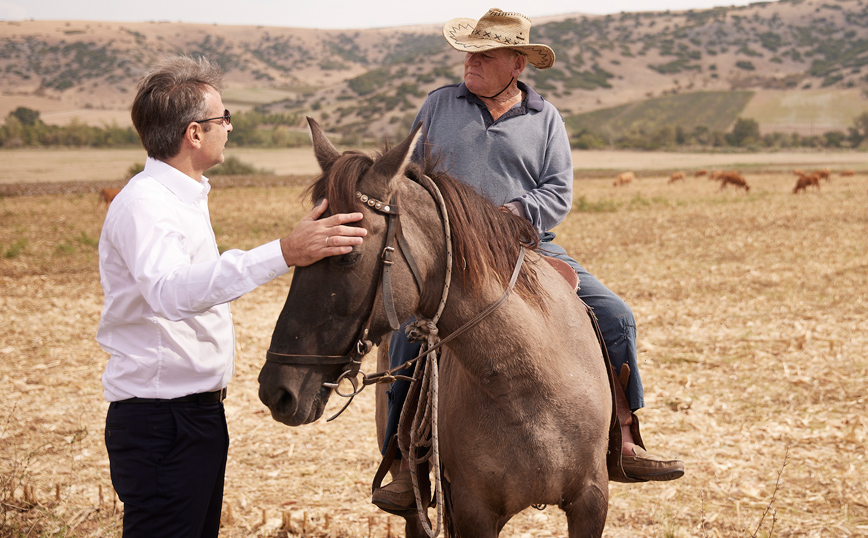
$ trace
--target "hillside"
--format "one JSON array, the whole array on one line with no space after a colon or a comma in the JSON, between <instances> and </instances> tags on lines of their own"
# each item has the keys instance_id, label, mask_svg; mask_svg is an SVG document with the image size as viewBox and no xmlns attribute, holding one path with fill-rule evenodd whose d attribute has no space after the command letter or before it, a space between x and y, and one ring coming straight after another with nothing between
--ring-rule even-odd
<instances>
[{"instance_id":1,"label":"hillside","mask_svg":"<svg viewBox=\"0 0 868 538\"><path fill-rule=\"evenodd\" d=\"M679 125L688 131L703 126L715 131L724 131L729 125L727 119L737 117L753 97L753 92L740 91L701 91L653 98L585 113L567 118L567 124L572 132L587 130L605 134L624 132L634 128L652 128L657 125Z\"/></svg>"},{"instance_id":2,"label":"hillside","mask_svg":"<svg viewBox=\"0 0 868 538\"><path fill-rule=\"evenodd\" d=\"M161 22L136 23L20 21L0 23L0 116L20 105L38 109L47 121L63 121L74 115L85 122L114 121L124 124L135 83L147 66L166 53L201 54L218 61L227 73L226 103L235 110L259 106L269 110L313 115L331 130L350 136L395 136L404 132L428 90L460 79L462 55L450 49L441 36L439 25L364 30L340 30L202 25ZM712 119L715 125L726 125L747 107L764 126L777 125L794 132L818 125L840 129L868 107L864 92L868 85L868 5L864 0L784 0L747 6L676 12L623 13L609 16L566 15L534 21L532 41L550 44L558 54L554 68L540 72L530 67L524 78L567 116L648 100L700 92L704 95L736 91L751 99L734 99L742 105ZM848 95L847 106L833 118L799 117L799 110L815 110L814 97L835 101L844 94Z\"/></svg>"}]
</instances>

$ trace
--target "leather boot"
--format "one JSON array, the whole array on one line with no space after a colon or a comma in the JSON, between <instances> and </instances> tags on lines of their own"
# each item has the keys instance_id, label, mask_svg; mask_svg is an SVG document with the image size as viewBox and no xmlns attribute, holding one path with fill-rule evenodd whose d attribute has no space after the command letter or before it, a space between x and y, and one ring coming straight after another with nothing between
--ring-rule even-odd
<instances>
[{"instance_id":1,"label":"leather boot","mask_svg":"<svg viewBox=\"0 0 868 538\"><path fill-rule=\"evenodd\" d=\"M636 442L633 450L633 454L629 454L625 451L622 455L621 463L625 474L632 479L643 481L666 481L678 479L684 475L684 465L682 461L675 459L664 459L649 453ZM629 432L633 423L633 414L625 421L621 422L623 436L625 429Z\"/></svg>"},{"instance_id":2,"label":"leather boot","mask_svg":"<svg viewBox=\"0 0 868 538\"><path fill-rule=\"evenodd\" d=\"M625 393L627 381L630 374L629 367L625 364L619 373L617 382L614 387L618 418L621 426L622 442L626 441L635 445L631 454L626 451L622 453L621 462L624 473L630 478L639 481L666 481L678 479L684 475L684 465L682 461L675 459L665 459L648 453L645 449L639 433L638 420L629 408Z\"/></svg>"},{"instance_id":3,"label":"leather boot","mask_svg":"<svg viewBox=\"0 0 868 538\"><path fill-rule=\"evenodd\" d=\"M387 485L376 489L372 495L372 503L385 511L392 513L410 510L415 510L416 506L415 495L413 489L411 474L409 470L401 470L394 477L393 481Z\"/></svg>"}]
</instances>

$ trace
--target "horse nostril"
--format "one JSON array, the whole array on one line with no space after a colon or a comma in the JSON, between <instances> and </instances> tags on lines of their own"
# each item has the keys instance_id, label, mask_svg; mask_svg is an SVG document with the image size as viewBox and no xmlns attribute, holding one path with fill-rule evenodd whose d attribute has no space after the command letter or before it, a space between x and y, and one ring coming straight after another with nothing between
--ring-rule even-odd
<instances>
[{"instance_id":1,"label":"horse nostril","mask_svg":"<svg viewBox=\"0 0 868 538\"><path fill-rule=\"evenodd\" d=\"M293 394L283 389L279 389L275 403L272 409L273 412L281 416L290 417L294 416L297 411L298 405L298 401Z\"/></svg>"},{"instance_id":2,"label":"horse nostril","mask_svg":"<svg viewBox=\"0 0 868 538\"><path fill-rule=\"evenodd\" d=\"M274 417L283 416L291 416L297 411L298 403L293 394L282 388L273 388L270 390L264 386L260 386L259 393L259 397L262 403L271 410Z\"/></svg>"}]
</instances>

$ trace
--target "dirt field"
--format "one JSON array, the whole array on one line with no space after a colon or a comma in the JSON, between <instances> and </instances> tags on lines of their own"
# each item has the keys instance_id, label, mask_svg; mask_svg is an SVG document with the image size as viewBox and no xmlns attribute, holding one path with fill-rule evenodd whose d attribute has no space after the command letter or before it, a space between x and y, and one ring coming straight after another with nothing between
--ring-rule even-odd
<instances>
[{"instance_id":1,"label":"dirt field","mask_svg":"<svg viewBox=\"0 0 868 538\"><path fill-rule=\"evenodd\" d=\"M557 231L560 244L632 305L638 322L641 372L646 389L646 408L640 411L646 443L653 452L677 455L685 461L688 474L678 481L659 484L611 484L606 537L827 537L868 536L868 464L866 457L868 378L868 176L834 177L817 192L793 195L794 175L783 173L746 175L752 191L723 190L703 177L669 185L666 177L647 173L628 186L613 188L611 176L577 180L573 214ZM96 243L104 214L93 193L0 197L0 393L5 398L0 420L0 536L119 536L120 505L112 491L102 434L106 406L99 380L107 358L94 339L103 300L97 273ZM370 483L379 460L373 418L373 390L364 391L340 419L292 429L274 422L258 399L256 377L290 281L288 275L234 302L238 365L226 403L231 439L222 536L384 537L397 534L402 520L380 513L369 501ZM307 210L297 199L301 187L215 188L210 211L221 248L249 248L286 233ZM556 506L528 510L511 520L501 536L516 538L566 537L566 522ZM326 415L340 405L333 398Z\"/></svg>"}]
</instances>

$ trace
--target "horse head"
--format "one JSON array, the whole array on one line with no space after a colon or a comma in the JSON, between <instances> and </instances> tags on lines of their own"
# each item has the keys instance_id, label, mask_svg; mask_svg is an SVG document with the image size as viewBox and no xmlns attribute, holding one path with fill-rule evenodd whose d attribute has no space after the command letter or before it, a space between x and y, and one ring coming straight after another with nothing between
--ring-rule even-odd
<instances>
[{"instance_id":1,"label":"horse head","mask_svg":"<svg viewBox=\"0 0 868 538\"><path fill-rule=\"evenodd\" d=\"M270 410L274 419L292 427L311 422L321 417L335 382L345 370L355 368L370 346L395 328L389 321L384 304L381 276L386 269L390 274L389 294L394 296L392 318L406 319L416 311L420 296L412 271L403 260L403 250L387 243L390 219L397 216L396 204L407 202L415 219L401 222L400 234L415 241L438 227L436 206L420 186L406 177L410 156L418 138L418 128L399 144L375 158L357 151L340 152L330 143L317 123L309 118L315 154L323 173L310 189L312 201L327 197L330 206L324 217L333 213L359 211L365 215L360 224L368 229L366 240L349 254L326 258L309 266L296 268L285 305L276 323L266 361L259 375L259 398ZM425 273L434 264L419 259ZM426 245L425 252L431 256L439 248Z\"/></svg>"}]
</instances>

